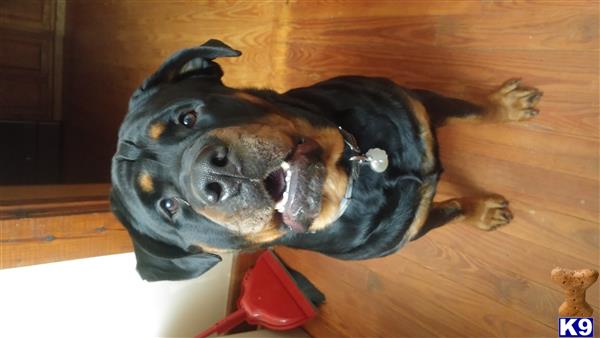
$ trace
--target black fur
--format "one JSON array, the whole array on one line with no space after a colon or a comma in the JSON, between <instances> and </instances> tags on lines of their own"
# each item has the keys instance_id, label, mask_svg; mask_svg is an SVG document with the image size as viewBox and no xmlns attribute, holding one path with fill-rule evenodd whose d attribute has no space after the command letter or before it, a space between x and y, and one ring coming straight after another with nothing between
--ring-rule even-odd
<instances>
[{"instance_id":1,"label":"black fur","mask_svg":"<svg viewBox=\"0 0 600 338\"><path fill-rule=\"evenodd\" d=\"M460 99L446 97L430 91L418 89L413 89L412 91L417 98L423 103L430 117L431 121L433 127L439 127L444 125L448 117L464 118L475 115L479 115L483 113L483 107Z\"/></svg>"},{"instance_id":2,"label":"black fur","mask_svg":"<svg viewBox=\"0 0 600 338\"><path fill-rule=\"evenodd\" d=\"M306 88L295 89L282 95L293 98L310 111L322 113L329 120L353 134L363 150L376 147L387 150L389 158L389 167L382 175L365 168L361 171L360 176L354 187L353 199L349 207L339 220L325 229L315 234L292 234L280 240L278 244L318 251L328 255L343 259L363 259L383 256L393 253L405 244L402 240L406 231L413 220L418 205L421 201L420 184L414 181L401 179L406 175L414 175L435 186L441 170L439 163L431 172L424 172L422 168L424 145L417 132L417 121L409 110L407 99L408 92L391 81L383 78L369 78L352 76L335 78Z\"/></svg>"},{"instance_id":3,"label":"black fur","mask_svg":"<svg viewBox=\"0 0 600 338\"><path fill-rule=\"evenodd\" d=\"M264 109L230 97L234 90L223 85L220 79L223 70L212 59L221 56L236 56L240 53L215 39L205 45L176 53L133 94L129 110L119 134L118 150L113 159L112 173L113 189L111 198L114 212L131 233L138 261L138 271L146 280L185 279L197 276L214 266L221 259L215 254L198 252L194 244L199 242L219 248L242 249L252 246L246 240L188 209L182 210L175 220L167 220L155 210L155 198L167 192L178 191L179 187L168 182L177 182L178 165L175 157L191 142L204 142L200 136L191 140L188 132L169 123L159 146L148 141L144 133L149 122L195 100L203 100L209 107L194 135L220 127L236 125L262 116ZM263 99L287 114L303 117L315 126L342 127L354 135L363 151L376 147L387 150L390 165L382 175L363 167L354 186L353 199L345 213L335 223L316 233L289 234L267 245L283 245L312 250L343 259L363 259L388 255L396 251L406 243L405 233L414 219L417 207L423 198L420 188L424 184L436 185L441 171L434 139L435 164L427 170L423 167L425 145L418 132L419 123L410 110L409 97L424 99L424 105L444 103L427 101L428 92L407 90L386 79L352 76L336 78L282 94L267 90L249 89L245 91ZM158 177L152 194L139 199L134 174L143 169ZM423 183L402 178L410 174L421 179ZM471 105L465 103L462 110L471 110ZM349 163L343 163L349 172Z\"/></svg>"}]
</instances>

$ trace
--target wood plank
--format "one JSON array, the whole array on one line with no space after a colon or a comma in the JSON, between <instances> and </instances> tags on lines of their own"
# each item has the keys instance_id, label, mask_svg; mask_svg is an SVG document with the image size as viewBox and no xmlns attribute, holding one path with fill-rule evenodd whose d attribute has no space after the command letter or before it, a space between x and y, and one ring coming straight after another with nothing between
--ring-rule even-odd
<instances>
[{"instance_id":1,"label":"wood plank","mask_svg":"<svg viewBox=\"0 0 600 338\"><path fill-rule=\"evenodd\" d=\"M314 253L283 248L278 248L277 253L290 267L301 272L327 296L326 302L320 307L320 315L314 320L305 325L304 329L312 336L325 336L321 330L325 325L325 332L335 331L337 336L383 336L387 332L393 332L398 335L433 336L442 332L446 335L459 335L459 330L448 322L452 320L459 321L455 314L432 310L438 314L442 322L434 319L432 314L423 315L421 307L413 308L413 303L417 302L418 295L412 293L403 305L394 305L402 302L402 300L396 300L388 294L384 295L374 292L377 288L373 286L373 282L369 283L369 270L354 262L346 262L334 260ZM394 320L385 320L390 313L394 313ZM315 267L327 267L327 269L315 269ZM356 315L359 310L360 315Z\"/></svg>"},{"instance_id":2,"label":"wood plank","mask_svg":"<svg viewBox=\"0 0 600 338\"><path fill-rule=\"evenodd\" d=\"M340 45L333 49L324 44L294 43L288 50L289 55L287 65L289 72L286 88L305 86L330 77L348 74L356 74L388 77L408 87L425 88L439 91L444 94L464 98L483 97L508 78L521 77L529 84L541 88L545 94L540 107L544 114L530 124L535 128L546 129L567 135L581 135L597 138L598 106L598 78L590 75L597 72L597 51L524 51L456 50L448 48L423 47L418 49L403 49L401 53L392 48L346 46ZM572 111L570 108L572 101L583 107ZM554 107L560 104L568 109L558 110ZM559 123L567 119L573 120L567 124Z\"/></svg>"},{"instance_id":3,"label":"wood plank","mask_svg":"<svg viewBox=\"0 0 600 338\"><path fill-rule=\"evenodd\" d=\"M485 156L501 160L509 160L532 168L546 169L550 164L553 171L563 174L594 180L598 177L598 163L589 159L596 156L599 145L597 139L584 138L556 133L550 131L538 130L528 124L514 123L477 126L469 125L444 127L437 131L438 138L442 151L465 151L472 155Z\"/></svg>"},{"instance_id":4,"label":"wood plank","mask_svg":"<svg viewBox=\"0 0 600 338\"><path fill-rule=\"evenodd\" d=\"M103 197L107 197L111 187L110 184L103 183L101 184L69 185L41 185L19 186L0 186L0 205L6 205L25 202L30 203L53 200L68 200Z\"/></svg>"},{"instance_id":5,"label":"wood plank","mask_svg":"<svg viewBox=\"0 0 600 338\"><path fill-rule=\"evenodd\" d=\"M442 278L434 272L428 272L418 265L397 256L382 263L380 259L361 262L342 262L318 254L287 249L278 249L285 262L294 261L293 268L297 268L320 288L319 280L324 273L327 277L338 281L345 280L353 285L346 287L339 282L335 284L323 282L329 288L322 290L328 298L326 304L334 308L340 318L344 318L357 309L361 309L361 314L373 314L373 310L381 313L374 318L362 317L354 318L352 323L344 322L350 329L341 329L343 334L356 336L369 335L385 335L385 332L392 332L400 336L411 336L428 335L425 331L415 330L416 324L425 322L427 330L434 330L429 335L491 336L497 334L505 336L529 336L542 333L549 334L553 331L546 326L520 316L503 306L463 288L461 284ZM354 286L354 279L335 277L342 266L352 271L358 265L363 266L362 275L357 278L357 282L367 280L363 283ZM310 323L304 328L314 337L319 328L313 329ZM393 312L395 321L383 320L385 312ZM467 320L472 324L458 328L455 323ZM327 273L317 267L328 266ZM328 317L336 324L341 321Z\"/></svg>"},{"instance_id":6,"label":"wood plank","mask_svg":"<svg viewBox=\"0 0 600 338\"><path fill-rule=\"evenodd\" d=\"M487 234L476 234L463 238L464 233L478 230L457 225L453 225L446 228L440 229L424 238L407 246L399 255L425 267L433 272L454 280L460 275L462 285L481 295L506 305L525 316L530 317L541 323L551 323L555 317L557 307L562 303L563 297L562 289L548 287L549 273L553 267L548 270L543 270L552 264L544 265L540 282L529 280L530 272L526 275L518 273L499 263L490 263L493 259L484 258L491 252L500 255L511 256L512 254L504 250L501 241L494 246L484 246L470 240ZM539 263L538 255L542 255L545 250L536 247L528 252L535 253L529 257ZM589 295L593 308L598 308L597 301L593 299L598 290L594 290ZM459 242L446 240L447 236L446 232L454 232L453 240L464 238ZM388 269L394 269L395 265L388 262ZM469 250L463 250L463 246L470 246ZM597 263L587 265L597 268ZM513 223L512 228L520 225ZM490 244L493 239L485 243ZM546 252L552 249L545 248Z\"/></svg>"},{"instance_id":7,"label":"wood plank","mask_svg":"<svg viewBox=\"0 0 600 338\"><path fill-rule=\"evenodd\" d=\"M561 304L562 291L560 287L550 282L549 277L550 271L557 266L579 268L580 262L577 258L557 252L552 249L540 247L528 241L515 238L501 231L486 233L473 228L452 225L446 229L439 229L438 234L429 237L428 241L436 241L435 247L453 248L466 258L477 259L481 261L481 265L485 265L489 271L501 271L510 267L510 273L517 278L525 278L529 281L544 285L549 289L555 290L554 294L549 293L548 297L553 297L556 307ZM599 304L598 290L597 286L588 289L588 302L597 308ZM586 264L591 268L598 269L598 264ZM597 253L589 252L592 258ZM512 292L519 292L514 288ZM557 242L556 247L562 244ZM517 227L518 223L512 225Z\"/></svg>"},{"instance_id":8,"label":"wood plank","mask_svg":"<svg viewBox=\"0 0 600 338\"><path fill-rule=\"evenodd\" d=\"M65 260L128 252L133 249L127 232L111 213L95 213L93 214L19 219L15 220L0 220L0 268L6 268L53 262Z\"/></svg>"},{"instance_id":9,"label":"wood plank","mask_svg":"<svg viewBox=\"0 0 600 338\"><path fill-rule=\"evenodd\" d=\"M482 5L476 1L428 0L403 0L401 4L397 1L393 0L379 0L375 3L364 1L353 0L348 2L348 5L340 5L340 2L335 0L321 0L319 1L298 1L290 3L295 18L306 17L317 18L321 19L325 18L332 19L342 18L371 17L381 19L389 17L397 18L397 20L405 20L410 17L423 17L439 15L448 15L469 14L476 15L481 13Z\"/></svg>"},{"instance_id":10,"label":"wood plank","mask_svg":"<svg viewBox=\"0 0 600 338\"><path fill-rule=\"evenodd\" d=\"M176 50L197 45L211 38L221 39L235 48L242 49L244 53L243 60L226 59L220 60L227 66L230 62L242 69L237 76L257 79L259 85L268 85L269 71L270 49L273 27L273 22L259 18L274 17L278 6L274 3L267 5L254 2L236 2L226 9L218 4L202 3L191 3L187 4L158 2L159 6L148 6L146 2L116 2L109 6L99 8L96 4L85 1L69 3L69 10L78 15L69 16L69 24L80 29L69 32L67 38L75 57L88 59L90 63L102 63L104 67L112 65L129 65L145 77ZM110 28L104 24L106 17L112 18ZM247 81L238 85L248 86L254 84ZM260 66L265 72L252 72ZM82 67L92 70L86 63L81 63Z\"/></svg>"},{"instance_id":11,"label":"wood plank","mask_svg":"<svg viewBox=\"0 0 600 338\"><path fill-rule=\"evenodd\" d=\"M582 265L589 264L598 266L599 235L597 223L567 215L558 210L547 209L545 205L532 205L531 202L522 200L510 195L506 195L510 203L510 208L513 212L515 217L512 224L500 230L524 241L528 241L547 249L556 251L561 254L572 256L580 260ZM480 193L479 189L471 189L463 185L458 185L444 180L438 187L438 192L435 199L439 201L446 199L464 196L476 196Z\"/></svg>"},{"instance_id":12,"label":"wood plank","mask_svg":"<svg viewBox=\"0 0 600 338\"><path fill-rule=\"evenodd\" d=\"M19 186L0 186L0 219L13 219L90 213L99 212L106 212L110 210L108 196L110 184L90 184L88 185L41 185Z\"/></svg>"},{"instance_id":13,"label":"wood plank","mask_svg":"<svg viewBox=\"0 0 600 338\"><path fill-rule=\"evenodd\" d=\"M0 26L9 27L13 28L17 26L21 29L25 29L33 31L51 30L54 22L53 12L55 0L5 0L0 3Z\"/></svg>"},{"instance_id":14,"label":"wood plank","mask_svg":"<svg viewBox=\"0 0 600 338\"><path fill-rule=\"evenodd\" d=\"M597 58L597 52L592 50L578 51L480 50L467 49L461 50L428 46L417 49L396 50L387 46L357 46L340 44L334 49L325 44L294 42L290 48L288 60L290 87L307 85L314 81L342 74L357 74L389 77L407 85L428 88L439 83L452 83L456 89L452 94L463 93L467 87L479 88L479 95L497 87L503 80L513 77L522 77L530 83L544 89L545 95L544 100L554 102L586 102L597 106L598 100L595 95L599 80L589 74L599 68L593 63Z\"/></svg>"},{"instance_id":15,"label":"wood plank","mask_svg":"<svg viewBox=\"0 0 600 338\"><path fill-rule=\"evenodd\" d=\"M550 168L542 169L514 163L508 160L501 160L488 157L484 158L480 155L476 155L453 149L448 149L442 152L442 162L446 168L445 179L451 182L465 182L472 187L480 187L486 191L499 193L516 198L528 201L537 208L545 208L559 210L565 214L598 223L598 181L555 172Z\"/></svg>"},{"instance_id":16,"label":"wood plank","mask_svg":"<svg viewBox=\"0 0 600 338\"><path fill-rule=\"evenodd\" d=\"M85 214L99 212L105 212L110 210L109 201L104 198L103 199L65 202L51 202L28 204L18 204L7 206L0 206L0 220L7 219L17 219L39 217L64 215Z\"/></svg>"},{"instance_id":17,"label":"wood plank","mask_svg":"<svg viewBox=\"0 0 600 338\"><path fill-rule=\"evenodd\" d=\"M293 41L316 42L327 44L347 44L368 46L380 44L393 48L405 48L412 49L425 46L433 46L454 48L518 50L550 50L554 49L573 50L598 49L598 19L594 12L594 4L589 6L573 7L548 6L541 10L539 6L528 6L520 7L517 13L514 9L500 6L486 10L480 15L454 13L433 14L404 17L399 21L398 15L379 16L360 13L356 7L356 15L346 15L335 12L327 16L309 15L292 16L291 24L299 29L292 30ZM302 5L294 3L292 13L301 13Z\"/></svg>"}]
</instances>

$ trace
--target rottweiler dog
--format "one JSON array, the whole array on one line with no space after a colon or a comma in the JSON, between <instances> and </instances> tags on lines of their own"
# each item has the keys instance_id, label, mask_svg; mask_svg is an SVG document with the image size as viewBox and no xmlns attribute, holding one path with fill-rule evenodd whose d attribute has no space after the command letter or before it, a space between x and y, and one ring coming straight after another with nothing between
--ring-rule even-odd
<instances>
[{"instance_id":1,"label":"rottweiler dog","mask_svg":"<svg viewBox=\"0 0 600 338\"><path fill-rule=\"evenodd\" d=\"M479 123L529 120L538 114L536 107L542 95L538 89L522 86L520 80L509 80L479 104L440 95L430 91L404 88L387 79L355 76L336 77L308 87L293 89L282 94L268 89L238 89L225 86L221 80L223 71L214 58L240 56L240 52L217 40L211 40L202 45L175 53L133 93L119 133L118 147L112 161L112 208L132 237L140 275L148 281L189 279L200 275L220 261L219 253L280 245L311 250L341 259L356 260L388 255L435 228L452 221L461 221L487 231L511 222L512 217L506 198L496 195L452 199L437 203L432 201L442 169L438 155L435 128L458 122ZM384 168L373 169L363 151L378 148L386 155Z\"/></svg>"}]
</instances>

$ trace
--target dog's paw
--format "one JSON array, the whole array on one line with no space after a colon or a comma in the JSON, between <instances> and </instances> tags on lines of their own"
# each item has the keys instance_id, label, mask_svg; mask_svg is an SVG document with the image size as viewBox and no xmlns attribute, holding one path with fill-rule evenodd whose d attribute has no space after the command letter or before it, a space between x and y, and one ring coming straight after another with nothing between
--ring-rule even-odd
<instances>
[{"instance_id":1,"label":"dog's paw","mask_svg":"<svg viewBox=\"0 0 600 338\"><path fill-rule=\"evenodd\" d=\"M539 110L536 108L543 94L541 91L536 88L521 86L521 79L512 79L507 81L495 92L488 97L488 102L487 117L492 120L499 122L522 121L531 119L539 114Z\"/></svg>"},{"instance_id":2,"label":"dog's paw","mask_svg":"<svg viewBox=\"0 0 600 338\"><path fill-rule=\"evenodd\" d=\"M464 222L483 230L490 231L507 224L512 220L513 216L512 212L508 209L508 201L502 196L493 194L487 196L475 198L466 198L460 199L460 203L463 209Z\"/></svg>"}]
</instances>

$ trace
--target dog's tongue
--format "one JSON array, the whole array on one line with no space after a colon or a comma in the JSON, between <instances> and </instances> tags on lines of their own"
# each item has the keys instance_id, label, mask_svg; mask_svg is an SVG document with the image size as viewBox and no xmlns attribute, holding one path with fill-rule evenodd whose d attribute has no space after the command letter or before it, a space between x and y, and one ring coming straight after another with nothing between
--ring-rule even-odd
<instances>
[{"instance_id":1,"label":"dog's tongue","mask_svg":"<svg viewBox=\"0 0 600 338\"><path fill-rule=\"evenodd\" d=\"M291 174L288 200L285 206L285 212L282 214L284 223L288 226L295 232L305 232L319 214L321 209L321 200L323 181L325 174L325 167L318 159L321 149L315 141L308 139L305 142L297 146L289 161Z\"/></svg>"}]
</instances>

